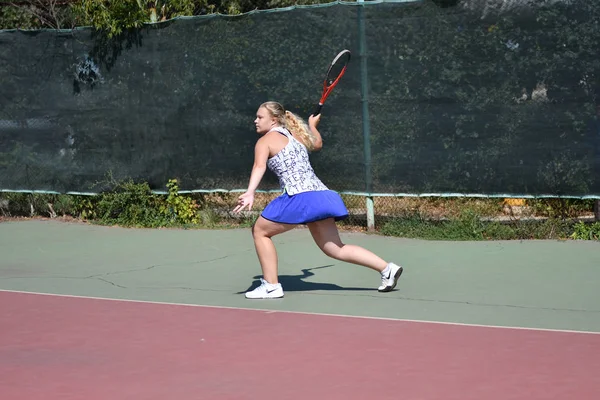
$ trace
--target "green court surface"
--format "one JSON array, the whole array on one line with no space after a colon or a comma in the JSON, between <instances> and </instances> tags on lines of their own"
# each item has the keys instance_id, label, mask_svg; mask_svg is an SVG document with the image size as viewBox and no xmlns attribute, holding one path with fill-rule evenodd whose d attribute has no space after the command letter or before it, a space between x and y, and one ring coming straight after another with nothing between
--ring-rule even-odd
<instances>
[{"instance_id":1,"label":"green court surface","mask_svg":"<svg viewBox=\"0 0 600 400\"><path fill-rule=\"evenodd\" d=\"M274 300L245 300L243 293L256 285L260 270L249 229L221 230L131 229L43 220L0 222L0 290L30 292L144 301L371 317L466 324L560 330L600 332L600 243L577 241L535 241L447 242L412 240L354 233L341 233L345 243L361 245L377 253L385 259L403 265L405 269L397 288L391 293L378 293L379 275L373 270L327 258L315 245L307 229L299 228L275 238L280 260L280 278L286 298Z\"/></svg>"}]
</instances>

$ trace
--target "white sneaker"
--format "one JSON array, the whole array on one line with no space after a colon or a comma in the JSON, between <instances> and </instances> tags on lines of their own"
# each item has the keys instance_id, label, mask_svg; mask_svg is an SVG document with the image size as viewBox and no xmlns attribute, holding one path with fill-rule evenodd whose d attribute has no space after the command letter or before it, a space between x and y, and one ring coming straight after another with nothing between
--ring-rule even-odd
<instances>
[{"instance_id":1,"label":"white sneaker","mask_svg":"<svg viewBox=\"0 0 600 400\"><path fill-rule=\"evenodd\" d=\"M402 267L389 262L389 272L386 274L381 273L381 285L378 289L379 292L388 292L394 289L397 284L397 282L403 271Z\"/></svg>"},{"instance_id":2,"label":"white sneaker","mask_svg":"<svg viewBox=\"0 0 600 400\"><path fill-rule=\"evenodd\" d=\"M245 297L249 299L263 299L280 298L284 296L284 292L280 283L275 284L271 284L262 278L260 278L261 284L260 286L253 290L245 293Z\"/></svg>"}]
</instances>

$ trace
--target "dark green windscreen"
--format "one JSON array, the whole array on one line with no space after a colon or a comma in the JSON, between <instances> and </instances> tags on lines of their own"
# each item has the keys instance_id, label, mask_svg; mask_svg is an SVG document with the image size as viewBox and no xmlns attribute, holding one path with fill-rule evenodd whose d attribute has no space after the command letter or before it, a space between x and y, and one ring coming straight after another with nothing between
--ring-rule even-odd
<instances>
[{"instance_id":1,"label":"dark green windscreen","mask_svg":"<svg viewBox=\"0 0 600 400\"><path fill-rule=\"evenodd\" d=\"M429 2L328 5L248 14L234 17L218 16L184 18L145 27L110 41L87 28L70 31L0 31L0 189L69 192L97 192L105 189L107 173L117 180L125 178L149 182L152 188L161 192L170 178L179 178L181 190L245 189L248 182L256 139L253 122L258 105L274 99L305 118L316 106L328 63L343 48L351 49L353 57L347 73L326 102L320 127L324 138L324 150L310 155L317 173L330 188L341 192L412 193L510 194L587 196L600 194L600 116L596 108L600 78L600 31L595 27L600 19L600 3L590 0L566 3L554 2L530 11L499 12L482 16L481 10L441 8ZM364 146L363 101L368 110L369 146ZM278 189L276 179L268 172L260 189ZM361 95L361 65L366 66L366 97ZM364 24L365 53L361 55L360 21ZM365 167L365 148L370 150L371 169Z\"/></svg>"}]
</instances>

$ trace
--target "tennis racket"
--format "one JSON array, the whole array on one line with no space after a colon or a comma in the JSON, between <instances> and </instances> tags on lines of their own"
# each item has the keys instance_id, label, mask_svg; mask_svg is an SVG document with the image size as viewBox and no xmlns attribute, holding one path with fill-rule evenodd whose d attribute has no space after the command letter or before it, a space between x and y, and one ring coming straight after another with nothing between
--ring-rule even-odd
<instances>
[{"instance_id":1,"label":"tennis racket","mask_svg":"<svg viewBox=\"0 0 600 400\"><path fill-rule=\"evenodd\" d=\"M323 91L320 99L318 105L312 115L316 115L320 114L322 108L327 98L346 71L349 62L351 57L351 52L348 50L344 50L338 53L329 66L326 77L323 84Z\"/></svg>"}]
</instances>

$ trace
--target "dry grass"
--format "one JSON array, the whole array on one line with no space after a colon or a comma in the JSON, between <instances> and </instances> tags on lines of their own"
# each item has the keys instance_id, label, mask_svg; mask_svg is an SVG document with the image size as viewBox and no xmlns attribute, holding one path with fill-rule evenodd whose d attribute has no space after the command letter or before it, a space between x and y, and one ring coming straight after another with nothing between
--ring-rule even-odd
<instances>
[{"instance_id":1,"label":"dry grass","mask_svg":"<svg viewBox=\"0 0 600 400\"><path fill-rule=\"evenodd\" d=\"M594 219L593 203L589 201L552 199L538 200L524 199L437 197L374 197L375 220L376 228L383 226L388 221L399 218L416 216L425 220L447 220L458 219L467 211L485 219L512 221L553 217ZM203 219L210 226L247 227L257 217L270 201L279 196L280 192L268 193L256 193L253 211L240 214L233 214L240 192L216 192L214 193L198 193L191 195L199 203ZM350 213L350 217L339 224L340 228L349 231L366 231L367 223L366 200L364 196L343 194L342 197ZM0 222L11 220L3 208L0 217Z\"/></svg>"},{"instance_id":2,"label":"dry grass","mask_svg":"<svg viewBox=\"0 0 600 400\"><path fill-rule=\"evenodd\" d=\"M421 219L434 220L441 220L458 219L466 210L479 216L484 219L491 219L508 221L543 218L547 217L545 202L536 200L490 198L454 198L418 197L374 197L375 221L376 228L383 226L386 222L396 218L418 215ZM256 193L253 212L246 212L241 215L230 212L235 206L239 193L211 193L199 195L198 200L203 206L216 212L221 218L221 223L236 226L242 218L251 219L257 217L267 204L281 193ZM367 231L367 222L366 201L365 196L341 194L350 213L350 217L337 225L344 231ZM590 211L570 210L572 216L588 216L593 215Z\"/></svg>"},{"instance_id":3,"label":"dry grass","mask_svg":"<svg viewBox=\"0 0 600 400\"><path fill-rule=\"evenodd\" d=\"M428 219L446 219L457 218L467 209L483 217L489 218L507 216L518 218L541 216L547 216L549 210L561 210L571 217L592 215L591 205L577 207L567 204L563 204L560 199L532 200L533 199L493 198L427 197L388 197L378 196L373 198L376 216L390 217L417 214ZM234 209L239 193L210 193L199 195L198 199L200 203L207 207L224 211ZM364 196L341 194L342 198L351 215L360 215L366 213L366 201ZM253 210L257 212L262 211L270 201L277 197L281 193L256 193Z\"/></svg>"}]
</instances>

